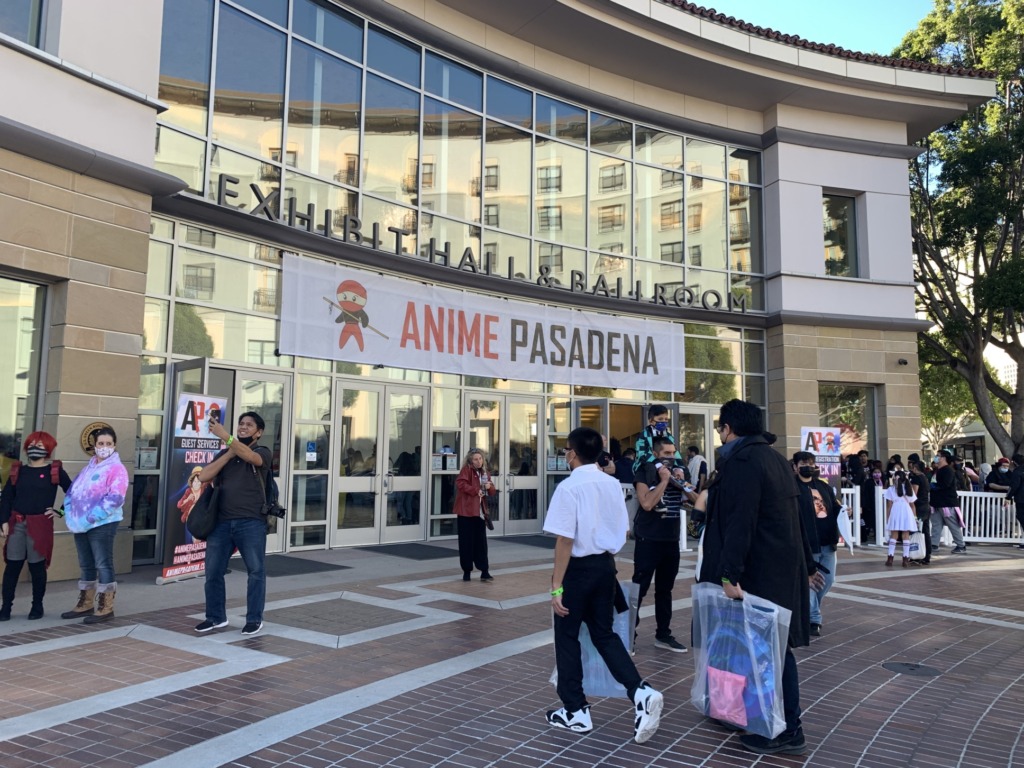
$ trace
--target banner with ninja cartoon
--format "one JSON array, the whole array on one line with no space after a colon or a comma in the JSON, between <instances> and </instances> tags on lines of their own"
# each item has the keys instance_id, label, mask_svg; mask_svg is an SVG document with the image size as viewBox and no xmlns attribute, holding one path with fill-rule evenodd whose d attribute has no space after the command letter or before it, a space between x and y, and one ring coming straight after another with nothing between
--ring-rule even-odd
<instances>
[{"instance_id":1,"label":"banner with ninja cartoon","mask_svg":"<svg viewBox=\"0 0 1024 768\"><path fill-rule=\"evenodd\" d=\"M280 350L282 354L477 376L616 388L685 391L684 343L681 325L637 317L617 316L519 301L430 285L286 253L283 260Z\"/></svg>"},{"instance_id":2,"label":"banner with ninja cartoon","mask_svg":"<svg viewBox=\"0 0 1024 768\"><path fill-rule=\"evenodd\" d=\"M157 578L157 585L204 573L206 542L193 540L185 525L189 514L201 495L209 490L209 483L200 483L199 473L215 456L222 447L221 440L209 432L210 412L219 412L219 421L223 423L226 415L227 399L183 392L178 398L174 417L172 444L165 478L167 491L165 508L164 554L162 575Z\"/></svg>"}]
</instances>

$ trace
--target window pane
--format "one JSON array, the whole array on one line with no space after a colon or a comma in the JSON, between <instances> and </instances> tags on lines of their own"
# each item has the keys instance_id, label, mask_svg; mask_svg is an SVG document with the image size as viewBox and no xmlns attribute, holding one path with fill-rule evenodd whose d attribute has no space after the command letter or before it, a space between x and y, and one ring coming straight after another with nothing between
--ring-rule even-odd
<instances>
[{"instance_id":1,"label":"window pane","mask_svg":"<svg viewBox=\"0 0 1024 768\"><path fill-rule=\"evenodd\" d=\"M729 188L729 241L731 268L737 272L764 272L761 236L761 189L731 184Z\"/></svg>"},{"instance_id":2,"label":"window pane","mask_svg":"<svg viewBox=\"0 0 1024 768\"><path fill-rule=\"evenodd\" d=\"M632 156L633 134L633 127L631 123L593 112L590 119L590 148L595 149L628 158Z\"/></svg>"},{"instance_id":3,"label":"window pane","mask_svg":"<svg viewBox=\"0 0 1024 768\"><path fill-rule=\"evenodd\" d=\"M635 280L640 282L643 298L653 297L657 285L663 286L666 300L670 300L676 289L684 286L684 270L681 266L661 261L646 261L637 259L634 265Z\"/></svg>"},{"instance_id":4,"label":"window pane","mask_svg":"<svg viewBox=\"0 0 1024 768\"><path fill-rule=\"evenodd\" d=\"M361 20L347 13L327 0L295 0L293 7L292 31L316 43L357 61L362 60L363 24Z\"/></svg>"},{"instance_id":5,"label":"window pane","mask_svg":"<svg viewBox=\"0 0 1024 768\"><path fill-rule=\"evenodd\" d=\"M166 351L167 337L168 310L169 302L157 299L148 298L145 300L143 338L143 350L161 352Z\"/></svg>"},{"instance_id":6,"label":"window pane","mask_svg":"<svg viewBox=\"0 0 1024 768\"><path fill-rule=\"evenodd\" d=\"M359 122L361 75L359 69L296 41L292 49L292 58L288 116L289 124L289 150L284 159L298 168L354 186L358 185L359 140Z\"/></svg>"},{"instance_id":7,"label":"window pane","mask_svg":"<svg viewBox=\"0 0 1024 768\"><path fill-rule=\"evenodd\" d=\"M287 0L233 0L239 5L281 26L287 26Z\"/></svg>"},{"instance_id":8,"label":"window pane","mask_svg":"<svg viewBox=\"0 0 1024 768\"><path fill-rule=\"evenodd\" d=\"M746 399L762 407L767 407L766 381L764 377L758 376L749 376L745 378L746 394Z\"/></svg>"},{"instance_id":9,"label":"window pane","mask_svg":"<svg viewBox=\"0 0 1024 768\"><path fill-rule=\"evenodd\" d=\"M355 192L308 177L289 172L286 176L286 186L287 198L284 202L284 216L286 221L290 221L291 199L295 198L294 211L305 216L310 203L315 206L314 231L322 233L324 229L325 211L331 211L331 226L336 232L343 228L343 218L348 215L355 216L358 211L358 196ZM296 219L296 226L305 226L302 220Z\"/></svg>"},{"instance_id":10,"label":"window pane","mask_svg":"<svg viewBox=\"0 0 1024 768\"><path fill-rule=\"evenodd\" d=\"M0 304L4 309L4 327L7 332L7 343L0 359L0 381L5 383L4 409L0 409L0 434L19 446L24 436L36 428L35 420L39 388L39 370L42 348L44 289L39 286L0 277Z\"/></svg>"},{"instance_id":11,"label":"window pane","mask_svg":"<svg viewBox=\"0 0 1024 768\"><path fill-rule=\"evenodd\" d=\"M230 190L237 192L237 197L224 199L226 205L251 211L259 203L251 189L250 184L256 184L265 199L273 192L280 189L281 171L279 166L268 162L262 162L219 147L214 146L211 155L207 197L216 201L218 194L219 177L223 174L239 179L239 183L230 185ZM279 200L275 200L269 207L276 215L279 210ZM223 239L219 234L210 233L218 240ZM188 228L193 231L198 228Z\"/></svg>"},{"instance_id":12,"label":"window pane","mask_svg":"<svg viewBox=\"0 0 1024 768\"><path fill-rule=\"evenodd\" d=\"M464 105L479 112L482 108L482 74L428 51L426 55L425 70L425 88L430 92L441 97Z\"/></svg>"},{"instance_id":13,"label":"window pane","mask_svg":"<svg viewBox=\"0 0 1024 768\"><path fill-rule=\"evenodd\" d=\"M173 353L193 357L216 357L222 359L266 365L290 365L290 356L277 357L273 352L277 348L275 321L272 317L251 316L178 302L175 306L174 317Z\"/></svg>"},{"instance_id":14,"label":"window pane","mask_svg":"<svg viewBox=\"0 0 1024 768\"><path fill-rule=\"evenodd\" d=\"M368 32L367 53L367 63L370 67L416 87L420 86L420 48L381 29L371 25Z\"/></svg>"},{"instance_id":15,"label":"window pane","mask_svg":"<svg viewBox=\"0 0 1024 768\"><path fill-rule=\"evenodd\" d=\"M219 22L218 45L213 130L217 140L260 156L281 160L285 63L285 35L241 13L222 5ZM252 51L259 51L259 66L253 66Z\"/></svg>"},{"instance_id":16,"label":"window pane","mask_svg":"<svg viewBox=\"0 0 1024 768\"><path fill-rule=\"evenodd\" d=\"M517 125L527 128L532 127L532 96L530 92L493 77L488 76L487 83L487 114Z\"/></svg>"},{"instance_id":17,"label":"window pane","mask_svg":"<svg viewBox=\"0 0 1024 768\"><path fill-rule=\"evenodd\" d=\"M538 277L544 277L556 281L555 284L568 288L571 284L571 272L575 270L585 273L586 265L586 256L585 251L570 248L559 245L537 242L534 263L535 263Z\"/></svg>"},{"instance_id":18,"label":"window pane","mask_svg":"<svg viewBox=\"0 0 1024 768\"><path fill-rule=\"evenodd\" d=\"M531 270L531 244L527 239L504 234L490 230L484 230L481 237L482 241L481 246L485 261L489 259L493 272L514 279L534 280L536 276Z\"/></svg>"},{"instance_id":19,"label":"window pane","mask_svg":"<svg viewBox=\"0 0 1024 768\"><path fill-rule=\"evenodd\" d=\"M483 224L529 235L530 229L530 177L521 170L529 167L531 155L531 138L529 134L493 121L488 121L485 148L484 174L482 181L484 206L497 206L490 209L491 221L485 216Z\"/></svg>"},{"instance_id":20,"label":"window pane","mask_svg":"<svg viewBox=\"0 0 1024 768\"><path fill-rule=\"evenodd\" d=\"M635 197L636 225L636 255L641 258L657 259L682 263L684 231L683 222L683 174L637 165L636 170L636 192Z\"/></svg>"},{"instance_id":21,"label":"window pane","mask_svg":"<svg viewBox=\"0 0 1024 768\"><path fill-rule=\"evenodd\" d=\"M586 191L586 151L546 139L537 138L535 155L536 182L534 235L580 246L585 246L585 213L583 205Z\"/></svg>"},{"instance_id":22,"label":"window pane","mask_svg":"<svg viewBox=\"0 0 1024 768\"><path fill-rule=\"evenodd\" d=\"M703 307L702 298L703 294L708 291L716 291L721 298L722 308L727 308L727 291L729 290L728 273L687 268L687 286L694 291L696 302ZM708 308L714 308L715 298L711 296L707 296Z\"/></svg>"},{"instance_id":23,"label":"window pane","mask_svg":"<svg viewBox=\"0 0 1024 768\"><path fill-rule=\"evenodd\" d=\"M293 490L292 503L289 511L291 522L326 521L327 515L327 485L328 479L326 475L299 475L293 478ZM296 530L309 532L317 531L322 533L324 529L318 525L314 527L301 527ZM306 545L314 543L307 539L300 543Z\"/></svg>"},{"instance_id":24,"label":"window pane","mask_svg":"<svg viewBox=\"0 0 1024 768\"><path fill-rule=\"evenodd\" d=\"M331 415L330 410L331 395L330 390L331 378L323 376L299 375L297 379L297 384L295 394L295 414L297 419L304 420L329 420Z\"/></svg>"},{"instance_id":25,"label":"window pane","mask_svg":"<svg viewBox=\"0 0 1024 768\"><path fill-rule=\"evenodd\" d=\"M682 169L683 141L682 137L652 128L637 126L635 139L636 153L636 159L641 161L660 165L675 169Z\"/></svg>"},{"instance_id":26,"label":"window pane","mask_svg":"<svg viewBox=\"0 0 1024 768\"><path fill-rule=\"evenodd\" d=\"M163 359L155 357L142 357L140 381L139 409L162 410L166 367Z\"/></svg>"},{"instance_id":27,"label":"window pane","mask_svg":"<svg viewBox=\"0 0 1024 768\"><path fill-rule=\"evenodd\" d=\"M855 198L832 195L824 195L823 200L823 215L825 258L825 271L827 275L855 277L858 275L857 266L855 208Z\"/></svg>"},{"instance_id":28,"label":"window pane","mask_svg":"<svg viewBox=\"0 0 1024 768\"><path fill-rule=\"evenodd\" d=\"M730 181L755 184L761 184L760 153L750 150L735 148L730 148L728 159L728 177Z\"/></svg>"},{"instance_id":29,"label":"window pane","mask_svg":"<svg viewBox=\"0 0 1024 768\"><path fill-rule=\"evenodd\" d=\"M686 196L686 243L689 250L697 246L700 251L690 251L695 258L689 263L699 266L725 270L727 263L726 246L727 242L726 217L726 187L724 183L692 177L688 177L688 186ZM699 252L700 263L695 262ZM749 225L747 231L749 238Z\"/></svg>"},{"instance_id":30,"label":"window pane","mask_svg":"<svg viewBox=\"0 0 1024 768\"><path fill-rule=\"evenodd\" d=\"M711 373L698 371L686 371L686 392L676 396L676 401L716 404L721 404L739 397L741 390L741 379L739 375ZM688 340L687 344L692 343Z\"/></svg>"},{"instance_id":31,"label":"window pane","mask_svg":"<svg viewBox=\"0 0 1024 768\"><path fill-rule=\"evenodd\" d=\"M581 144L585 144L587 139L587 115L585 110L579 107L544 96L537 94L537 131Z\"/></svg>"},{"instance_id":32,"label":"window pane","mask_svg":"<svg viewBox=\"0 0 1024 768\"><path fill-rule=\"evenodd\" d=\"M862 449L867 450L873 456L877 454L875 422L875 393L873 387L838 384L819 384L819 403L820 425L825 426L838 427L842 430L841 439L841 454L856 453Z\"/></svg>"},{"instance_id":33,"label":"window pane","mask_svg":"<svg viewBox=\"0 0 1024 768\"><path fill-rule=\"evenodd\" d=\"M459 266L466 248L471 249L477 269L482 269L480 241L480 228L425 213L420 218L420 255L424 258L429 258L429 242L432 237L435 241L435 253L440 250L446 250L449 255L449 263L454 266Z\"/></svg>"},{"instance_id":34,"label":"window pane","mask_svg":"<svg viewBox=\"0 0 1024 768\"><path fill-rule=\"evenodd\" d=\"M686 173L717 178L725 178L725 146L687 137L685 154L686 164Z\"/></svg>"},{"instance_id":35,"label":"window pane","mask_svg":"<svg viewBox=\"0 0 1024 768\"><path fill-rule=\"evenodd\" d=\"M136 473L133 482L133 494L132 527L136 532L142 530L154 530L157 526L157 517L160 475L140 475Z\"/></svg>"},{"instance_id":36,"label":"window pane","mask_svg":"<svg viewBox=\"0 0 1024 768\"><path fill-rule=\"evenodd\" d=\"M168 243L151 240L149 244L149 258L147 274L146 290L147 294L156 294L167 295L169 291L172 246Z\"/></svg>"},{"instance_id":37,"label":"window pane","mask_svg":"<svg viewBox=\"0 0 1024 768\"><path fill-rule=\"evenodd\" d=\"M400 228L412 233L403 237L402 254L417 255L417 214L415 210L366 196L362 197L362 220L365 224L363 230L363 242L369 242L372 237L372 223L376 222L380 224L380 232L388 236L388 244L384 248L390 250L394 243L392 233L388 231L388 227ZM438 243L438 248L443 248L443 243Z\"/></svg>"},{"instance_id":38,"label":"window pane","mask_svg":"<svg viewBox=\"0 0 1024 768\"><path fill-rule=\"evenodd\" d=\"M622 280L622 288L624 296L633 287L633 259L598 253L589 255L590 272L587 287L593 286L598 276L603 276L608 287L610 294L614 296L618 288L618 279Z\"/></svg>"},{"instance_id":39,"label":"window pane","mask_svg":"<svg viewBox=\"0 0 1024 768\"><path fill-rule=\"evenodd\" d=\"M363 189L373 194L385 196L409 204L415 202L417 192L419 116L419 96L414 92L372 75L367 75L365 142L363 153Z\"/></svg>"},{"instance_id":40,"label":"window pane","mask_svg":"<svg viewBox=\"0 0 1024 768\"><path fill-rule=\"evenodd\" d=\"M744 344L744 363L746 373L754 373L761 374L765 373L765 348L763 344L753 343L748 342Z\"/></svg>"},{"instance_id":41,"label":"window pane","mask_svg":"<svg viewBox=\"0 0 1024 768\"><path fill-rule=\"evenodd\" d=\"M39 33L42 5L42 0L5 0L0 6L0 32L35 47L39 44Z\"/></svg>"},{"instance_id":42,"label":"window pane","mask_svg":"<svg viewBox=\"0 0 1024 768\"><path fill-rule=\"evenodd\" d=\"M626 255L632 255L632 216L633 210L631 202L632 164L626 161L597 154L590 154L590 187L589 204L590 216L589 227L591 248Z\"/></svg>"},{"instance_id":43,"label":"window pane","mask_svg":"<svg viewBox=\"0 0 1024 768\"><path fill-rule=\"evenodd\" d=\"M158 98L169 105L169 109L159 115L159 121L176 125L204 135L207 131L213 20L213 0L179 0L163 3L163 17Z\"/></svg>"},{"instance_id":44,"label":"window pane","mask_svg":"<svg viewBox=\"0 0 1024 768\"><path fill-rule=\"evenodd\" d=\"M136 451L136 466L143 467L147 469L158 469L161 465L160 458L161 454L163 417L156 415L139 415L137 420ZM127 453L127 446L122 446L121 451L122 455Z\"/></svg>"},{"instance_id":45,"label":"window pane","mask_svg":"<svg viewBox=\"0 0 1024 768\"><path fill-rule=\"evenodd\" d=\"M154 163L155 168L183 180L188 186L188 191L202 195L202 181L205 168L206 142L172 130L163 126L157 125L156 148ZM201 130L205 131L205 125Z\"/></svg>"},{"instance_id":46,"label":"window pane","mask_svg":"<svg viewBox=\"0 0 1024 768\"><path fill-rule=\"evenodd\" d=\"M294 429L294 454L293 467L297 470L326 470L330 468L329 451L328 427L323 425L310 425L296 425Z\"/></svg>"},{"instance_id":47,"label":"window pane","mask_svg":"<svg viewBox=\"0 0 1024 768\"><path fill-rule=\"evenodd\" d=\"M424 102L422 175L420 180L422 206L438 213L479 222L481 213L481 189L483 185L480 157L481 151L482 119L427 97Z\"/></svg>"},{"instance_id":48,"label":"window pane","mask_svg":"<svg viewBox=\"0 0 1024 768\"><path fill-rule=\"evenodd\" d=\"M175 296L251 311L277 314L280 270L273 269L180 247L175 278Z\"/></svg>"},{"instance_id":49,"label":"window pane","mask_svg":"<svg viewBox=\"0 0 1024 768\"><path fill-rule=\"evenodd\" d=\"M732 274L731 279L731 291L736 300L746 296L746 310L764 311L765 307L764 290L764 279L760 277L751 277L740 274Z\"/></svg>"}]
</instances>

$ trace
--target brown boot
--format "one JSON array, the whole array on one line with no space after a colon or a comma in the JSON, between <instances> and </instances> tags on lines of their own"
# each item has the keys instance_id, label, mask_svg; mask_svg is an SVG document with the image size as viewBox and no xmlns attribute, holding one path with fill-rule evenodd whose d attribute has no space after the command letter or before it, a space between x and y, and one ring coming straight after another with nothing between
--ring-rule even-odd
<instances>
[{"instance_id":1,"label":"brown boot","mask_svg":"<svg viewBox=\"0 0 1024 768\"><path fill-rule=\"evenodd\" d=\"M96 591L96 582L86 582L79 580L79 586L80 590L78 602L72 610L61 614L61 619L77 619L94 614L94 606Z\"/></svg>"},{"instance_id":2,"label":"brown boot","mask_svg":"<svg viewBox=\"0 0 1024 768\"><path fill-rule=\"evenodd\" d=\"M885 564L885 566L890 567L892 567L893 563L894 557L893 555L888 555Z\"/></svg>"},{"instance_id":3,"label":"brown boot","mask_svg":"<svg viewBox=\"0 0 1024 768\"><path fill-rule=\"evenodd\" d=\"M86 617L83 623L88 624L94 624L106 622L114 618L115 585L112 584L108 585L99 585L103 591L98 590L97 599L98 605L94 614Z\"/></svg>"},{"instance_id":4,"label":"brown boot","mask_svg":"<svg viewBox=\"0 0 1024 768\"><path fill-rule=\"evenodd\" d=\"M905 556L902 559L902 567L906 568L910 565L910 561L909 557Z\"/></svg>"}]
</instances>

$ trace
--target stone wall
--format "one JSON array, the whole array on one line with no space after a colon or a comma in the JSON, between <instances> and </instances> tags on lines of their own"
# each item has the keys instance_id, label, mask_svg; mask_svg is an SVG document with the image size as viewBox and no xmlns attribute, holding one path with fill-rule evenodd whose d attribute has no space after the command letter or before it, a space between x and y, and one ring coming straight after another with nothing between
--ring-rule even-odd
<instances>
[{"instance_id":1,"label":"stone wall","mask_svg":"<svg viewBox=\"0 0 1024 768\"><path fill-rule=\"evenodd\" d=\"M907 454L920 451L919 382L916 333L784 324L767 330L768 400L769 428L779 436L779 448L789 455L798 449L801 427L819 425L819 383L874 385L876 394L877 457L884 460L893 453ZM907 360L908 365L899 365L899 359Z\"/></svg>"},{"instance_id":2,"label":"stone wall","mask_svg":"<svg viewBox=\"0 0 1024 768\"><path fill-rule=\"evenodd\" d=\"M54 435L60 443L56 453L73 478L89 459L79 446L82 428L95 421L107 422L117 431L122 459L132 474L140 372L151 199L147 194L132 191L4 150L0 148L0 265L8 276L48 285L47 333L43 372L43 418L40 427ZM72 538L60 521L50 579L78 578L78 566ZM125 505L125 521L115 548L118 573L131 570L131 490Z\"/></svg>"}]
</instances>

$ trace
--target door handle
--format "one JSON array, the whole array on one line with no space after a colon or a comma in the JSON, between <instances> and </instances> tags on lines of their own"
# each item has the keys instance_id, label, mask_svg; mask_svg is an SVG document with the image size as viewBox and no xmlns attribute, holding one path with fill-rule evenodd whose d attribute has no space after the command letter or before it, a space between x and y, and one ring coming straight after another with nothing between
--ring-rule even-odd
<instances>
[{"instance_id":1,"label":"door handle","mask_svg":"<svg viewBox=\"0 0 1024 768\"><path fill-rule=\"evenodd\" d=\"M390 471L383 476L382 485L383 493L387 495L390 491L390 483L393 475Z\"/></svg>"},{"instance_id":2,"label":"door handle","mask_svg":"<svg viewBox=\"0 0 1024 768\"><path fill-rule=\"evenodd\" d=\"M506 475L506 490L510 492L514 489L514 477L511 472Z\"/></svg>"}]
</instances>

